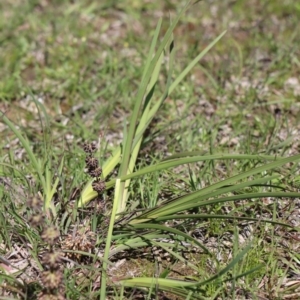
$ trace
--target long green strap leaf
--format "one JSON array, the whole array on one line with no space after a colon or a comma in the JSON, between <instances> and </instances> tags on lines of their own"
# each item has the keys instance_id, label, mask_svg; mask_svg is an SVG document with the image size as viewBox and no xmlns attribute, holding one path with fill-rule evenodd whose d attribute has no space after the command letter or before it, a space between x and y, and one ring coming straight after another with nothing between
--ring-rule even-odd
<instances>
[{"instance_id":1,"label":"long green strap leaf","mask_svg":"<svg viewBox=\"0 0 300 300\"><path fill-rule=\"evenodd\" d=\"M170 211L175 210L179 212L185 209L182 207L186 207L187 204L195 203L199 204L200 202L209 198L217 197L222 194L231 193L242 189L248 187L254 186L258 184L262 184L271 180L278 177L278 175L274 175L276 176L271 176L257 179L250 181L243 182L238 184L226 186L226 187L216 189L211 187L215 185L213 185L195 192L182 196L167 203L161 207L154 208L148 212L144 213L135 220L136 223L140 219L151 216L153 217L154 215L159 216L170 214Z\"/></svg>"},{"instance_id":2,"label":"long green strap leaf","mask_svg":"<svg viewBox=\"0 0 300 300\"><path fill-rule=\"evenodd\" d=\"M136 224L130 225L133 227L131 228L142 229L155 229L164 232L169 232L173 234L181 236L187 240L203 249L206 253L212 255L212 254L205 246L189 235L177 229L158 224L146 223L148 224Z\"/></svg>"}]
</instances>

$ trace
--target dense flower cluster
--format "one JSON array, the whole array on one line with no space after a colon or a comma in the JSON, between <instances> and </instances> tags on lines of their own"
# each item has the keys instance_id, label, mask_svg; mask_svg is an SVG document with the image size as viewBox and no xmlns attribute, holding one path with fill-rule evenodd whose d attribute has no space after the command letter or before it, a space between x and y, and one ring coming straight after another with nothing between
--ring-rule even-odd
<instances>
[{"instance_id":1,"label":"dense flower cluster","mask_svg":"<svg viewBox=\"0 0 300 300\"><path fill-rule=\"evenodd\" d=\"M40 279L42 286L42 290L37 296L37 300L62 300L66 299L65 294L63 283L63 272L61 268L61 259L63 255L59 252L55 250L55 246L59 240L61 234L59 230L56 226L49 224L45 222L46 217L42 210L42 201L35 197L28 201L28 205L33 209L31 210L35 213L30 217L30 222L31 226L36 228L40 232L40 236L44 243L48 244L48 248L41 257L41 264L43 267L43 271L41 272Z\"/></svg>"},{"instance_id":2,"label":"dense flower cluster","mask_svg":"<svg viewBox=\"0 0 300 300\"><path fill-rule=\"evenodd\" d=\"M99 194L103 193L104 190L105 192L106 184L105 186L105 181L101 180L100 177L102 173L102 169L99 165L99 161L98 159L94 157L94 153L96 150L96 145L93 143L84 143L83 148L83 149L87 155L86 159L85 160L87 169L87 173L92 177L94 178L94 182L92 184L93 189Z\"/></svg>"}]
</instances>

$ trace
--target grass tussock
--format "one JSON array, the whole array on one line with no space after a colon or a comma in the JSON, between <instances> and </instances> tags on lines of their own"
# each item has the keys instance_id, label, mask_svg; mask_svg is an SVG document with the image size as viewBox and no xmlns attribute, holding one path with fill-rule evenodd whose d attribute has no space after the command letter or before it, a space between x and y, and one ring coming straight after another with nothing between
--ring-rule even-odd
<instances>
[{"instance_id":1,"label":"grass tussock","mask_svg":"<svg viewBox=\"0 0 300 300\"><path fill-rule=\"evenodd\" d=\"M300 12L298 4L289 1L261 3L254 0L216 3L179 1L105 1L98 3L87 1L7 1L0 3L0 112L1 157L0 162L0 299L219 299L296 299L300 298L299 265L299 99L299 35L297 27Z\"/></svg>"}]
</instances>

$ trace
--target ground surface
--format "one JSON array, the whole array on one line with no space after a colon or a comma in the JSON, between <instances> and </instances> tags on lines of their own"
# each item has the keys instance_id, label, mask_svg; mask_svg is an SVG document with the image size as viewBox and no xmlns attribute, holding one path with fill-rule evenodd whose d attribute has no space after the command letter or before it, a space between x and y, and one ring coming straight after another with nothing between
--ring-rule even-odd
<instances>
[{"instance_id":1,"label":"ground surface","mask_svg":"<svg viewBox=\"0 0 300 300\"><path fill-rule=\"evenodd\" d=\"M85 155L82 149L82 143L96 141L99 145L99 156L103 161L122 140L124 125L130 117L152 35L159 18L163 18L163 32L167 30L169 23L186 1L45 1L13 1L5 0L0 2L0 109L27 137L36 155L53 157L54 174L64 156L63 173L56 201L74 198L75 190L80 190L89 177L84 173ZM298 154L300 145L299 107L300 91L300 34L298 23L300 16L300 5L293 1L202 1L191 7L185 14L174 32L176 55L175 76L206 46L224 30L228 30L224 38L202 59L163 105L147 133L153 139L142 147L138 168L174 153L185 151L202 151L206 153L236 153L287 156ZM242 215L264 217L294 225L293 231L277 226L249 222L239 223L207 220L190 232L218 255L221 266L227 264L237 244L242 244L251 236L255 245L238 268L246 270L260 262L264 268L238 281L234 287L224 284L219 291L215 286L208 286L204 294L209 299L300 299L299 246L300 200L267 198L238 204L218 205L207 209L207 213L236 211ZM38 246L35 242L35 233L27 231L30 213L25 203L39 192L30 174L34 167L30 165L26 152L7 125L0 121L1 165L0 256L27 272L18 271L0 261L2 267L7 269L7 275L20 276L22 283L39 281ZM164 173L160 181L155 174L135 182L132 189L138 195L142 207L151 207L150 199L168 199L219 181L253 166L253 162L226 162L215 164L198 164ZM118 267L110 270L111 286L119 278L131 276L152 276L160 272L158 268L172 268L171 276L176 278L197 276L183 264L171 262L157 254L153 260L147 258L148 248L139 253L122 254L114 259ZM281 183L286 190L298 192L298 168L295 163L275 171L282 174ZM191 261L198 262L199 275L205 277L217 268L208 264L206 258L195 251L188 256ZM30 298L21 287L5 288L5 279L0 273L0 294L18 298ZM88 286L90 300L100 279L95 275L88 283L74 279L74 286ZM164 90L166 74L162 71L159 89ZM63 276L71 276L74 266L71 262ZM72 292L68 299L85 299L82 295ZM196 185L190 184L189 174L194 174ZM62 236L73 235L67 226Z\"/></svg>"}]
</instances>

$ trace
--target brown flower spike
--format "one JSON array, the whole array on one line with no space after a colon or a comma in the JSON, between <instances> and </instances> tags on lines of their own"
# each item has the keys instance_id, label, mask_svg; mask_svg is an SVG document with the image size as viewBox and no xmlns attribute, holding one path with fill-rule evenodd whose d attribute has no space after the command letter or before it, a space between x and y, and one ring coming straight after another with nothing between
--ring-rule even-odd
<instances>
[{"instance_id":1,"label":"brown flower spike","mask_svg":"<svg viewBox=\"0 0 300 300\"><path fill-rule=\"evenodd\" d=\"M96 169L92 168L88 170L88 174L92 177L97 178L95 177L100 177L102 173L102 169L99 165L99 167L95 168Z\"/></svg>"},{"instance_id":2,"label":"brown flower spike","mask_svg":"<svg viewBox=\"0 0 300 300\"><path fill-rule=\"evenodd\" d=\"M93 189L97 192L99 193L103 193L101 192L105 191L106 185L105 186L105 181L103 181L99 179L97 180L95 180L92 184Z\"/></svg>"},{"instance_id":3,"label":"brown flower spike","mask_svg":"<svg viewBox=\"0 0 300 300\"><path fill-rule=\"evenodd\" d=\"M97 148L95 143L84 143L83 148L83 149L85 152L90 154L95 152Z\"/></svg>"},{"instance_id":4,"label":"brown flower spike","mask_svg":"<svg viewBox=\"0 0 300 300\"><path fill-rule=\"evenodd\" d=\"M54 245L54 244L58 239L60 237L60 233L58 229L54 226L50 226L46 228L45 227L42 233L41 237L44 241L50 245Z\"/></svg>"},{"instance_id":5,"label":"brown flower spike","mask_svg":"<svg viewBox=\"0 0 300 300\"><path fill-rule=\"evenodd\" d=\"M41 277L41 280L44 286L47 286L48 289L54 289L58 288L61 283L63 278L62 273L58 272L44 271Z\"/></svg>"},{"instance_id":6,"label":"brown flower spike","mask_svg":"<svg viewBox=\"0 0 300 300\"><path fill-rule=\"evenodd\" d=\"M42 259L43 265L47 265L52 269L50 270L55 270L59 269L61 261L62 261L61 257L63 256L62 253L56 252L57 251L53 252L48 252L44 254Z\"/></svg>"},{"instance_id":7,"label":"brown flower spike","mask_svg":"<svg viewBox=\"0 0 300 300\"><path fill-rule=\"evenodd\" d=\"M87 156L89 157L86 157L85 161L88 168L90 169L94 169L98 168L99 163L98 159L92 156Z\"/></svg>"}]
</instances>

